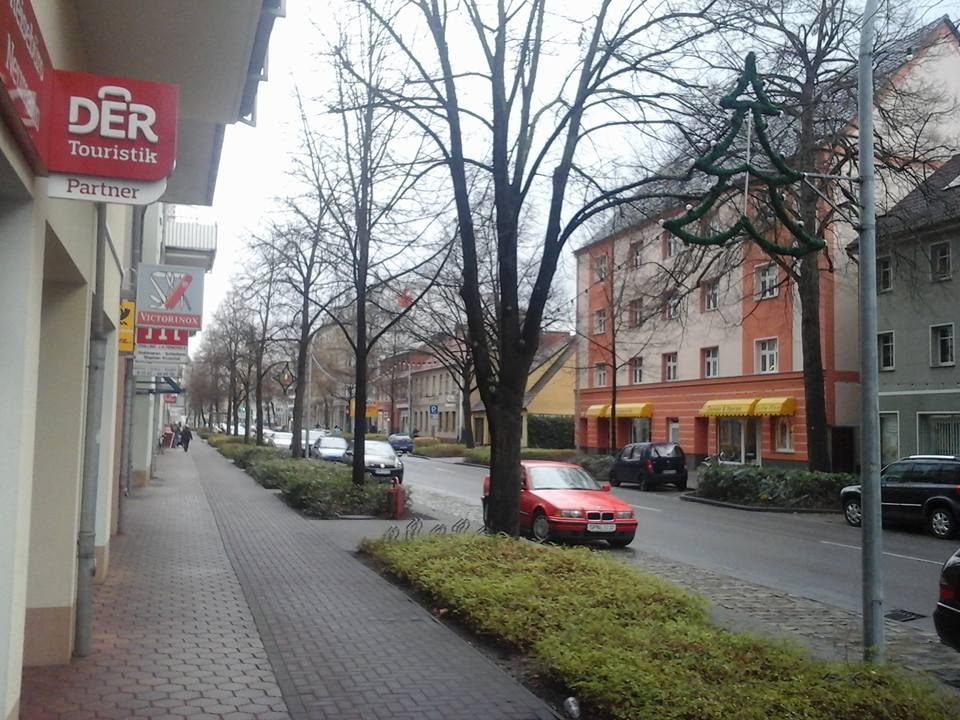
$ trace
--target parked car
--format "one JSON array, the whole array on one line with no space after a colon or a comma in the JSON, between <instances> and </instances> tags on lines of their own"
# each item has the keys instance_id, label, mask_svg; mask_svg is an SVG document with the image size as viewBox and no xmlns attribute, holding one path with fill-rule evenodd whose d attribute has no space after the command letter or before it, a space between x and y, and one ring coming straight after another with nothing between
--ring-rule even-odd
<instances>
[{"instance_id":1,"label":"parked car","mask_svg":"<svg viewBox=\"0 0 960 720\"><path fill-rule=\"evenodd\" d=\"M289 449L292 443L293 434L291 432L275 431L269 438L269 444L275 447L285 449Z\"/></svg>"},{"instance_id":2,"label":"parked car","mask_svg":"<svg viewBox=\"0 0 960 720\"><path fill-rule=\"evenodd\" d=\"M960 516L960 456L915 455L899 460L884 467L881 472L881 493L882 517L886 521L920 525L924 524L930 533L939 538L946 539L954 537L957 533ZM841 489L841 505L846 521L853 526L860 526L862 520L861 485L853 485Z\"/></svg>"},{"instance_id":3,"label":"parked car","mask_svg":"<svg viewBox=\"0 0 960 720\"><path fill-rule=\"evenodd\" d=\"M933 617L937 632L942 642L960 652L960 550L957 550L945 563L941 570L939 586L939 599Z\"/></svg>"},{"instance_id":4,"label":"parked car","mask_svg":"<svg viewBox=\"0 0 960 720\"><path fill-rule=\"evenodd\" d=\"M390 482L395 479L402 484L404 470L402 462L388 442L372 440L366 440L364 444L365 466L367 472L377 480L383 482ZM353 463L353 448L349 448L343 455L343 462Z\"/></svg>"},{"instance_id":5,"label":"parked car","mask_svg":"<svg viewBox=\"0 0 960 720\"><path fill-rule=\"evenodd\" d=\"M637 483L643 491L662 484L672 484L681 490L687 490L688 473L685 454L679 444L668 442L645 442L626 445L618 454L611 468L609 478L612 486L618 486L624 483Z\"/></svg>"},{"instance_id":6,"label":"parked car","mask_svg":"<svg viewBox=\"0 0 960 720\"><path fill-rule=\"evenodd\" d=\"M409 453L413 452L414 446L413 440L409 435L403 434L391 434L388 438L389 443L397 453Z\"/></svg>"},{"instance_id":7,"label":"parked car","mask_svg":"<svg viewBox=\"0 0 960 720\"><path fill-rule=\"evenodd\" d=\"M323 460L327 460L340 461L349 448L349 444L345 438L340 437L326 436L318 439L314 442L311 448L311 456Z\"/></svg>"},{"instance_id":8,"label":"parked car","mask_svg":"<svg viewBox=\"0 0 960 720\"><path fill-rule=\"evenodd\" d=\"M624 547L633 541L638 526L633 507L609 493L610 485L599 483L577 464L542 461L522 461L523 472L520 501L520 530L539 541L569 539L601 539L616 547ZM488 526L488 507L490 475L484 478L482 500L484 521Z\"/></svg>"}]
</instances>

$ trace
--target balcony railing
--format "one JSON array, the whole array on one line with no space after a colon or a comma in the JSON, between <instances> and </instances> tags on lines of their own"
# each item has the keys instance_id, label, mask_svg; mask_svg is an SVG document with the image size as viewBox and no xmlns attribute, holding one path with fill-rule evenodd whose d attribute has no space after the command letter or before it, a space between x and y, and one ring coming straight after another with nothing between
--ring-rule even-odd
<instances>
[{"instance_id":1,"label":"balcony railing","mask_svg":"<svg viewBox=\"0 0 960 720\"><path fill-rule=\"evenodd\" d=\"M211 271L216 254L217 246L217 224L190 219L169 217L165 224L163 235L163 250L166 263L201 267Z\"/></svg>"}]
</instances>

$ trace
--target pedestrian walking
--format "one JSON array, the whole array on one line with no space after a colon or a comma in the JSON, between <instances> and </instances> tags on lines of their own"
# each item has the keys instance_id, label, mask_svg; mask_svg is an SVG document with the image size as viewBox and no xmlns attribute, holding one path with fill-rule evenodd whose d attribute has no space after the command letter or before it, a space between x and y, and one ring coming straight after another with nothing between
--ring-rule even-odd
<instances>
[{"instance_id":1,"label":"pedestrian walking","mask_svg":"<svg viewBox=\"0 0 960 720\"><path fill-rule=\"evenodd\" d=\"M188 452L189 445L192 439L192 434L188 427L184 426L181 433L180 437L180 441L183 448L185 452Z\"/></svg>"}]
</instances>

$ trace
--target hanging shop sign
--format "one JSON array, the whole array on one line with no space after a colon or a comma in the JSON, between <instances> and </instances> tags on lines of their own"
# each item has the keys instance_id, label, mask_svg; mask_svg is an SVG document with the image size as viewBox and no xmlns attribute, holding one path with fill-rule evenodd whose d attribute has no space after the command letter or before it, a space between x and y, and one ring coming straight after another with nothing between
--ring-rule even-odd
<instances>
[{"instance_id":1,"label":"hanging shop sign","mask_svg":"<svg viewBox=\"0 0 960 720\"><path fill-rule=\"evenodd\" d=\"M118 332L118 348L120 353L133 353L135 344L135 301L127 299L121 299L120 304L120 312Z\"/></svg>"},{"instance_id":2,"label":"hanging shop sign","mask_svg":"<svg viewBox=\"0 0 960 720\"><path fill-rule=\"evenodd\" d=\"M136 338L139 345L158 345L187 347L189 338L189 331L167 328L145 327L137 328Z\"/></svg>"},{"instance_id":3,"label":"hanging shop sign","mask_svg":"<svg viewBox=\"0 0 960 720\"><path fill-rule=\"evenodd\" d=\"M156 345L138 345L135 350L134 357L136 364L158 364L172 366L178 366L189 361L187 346Z\"/></svg>"},{"instance_id":4,"label":"hanging shop sign","mask_svg":"<svg viewBox=\"0 0 960 720\"><path fill-rule=\"evenodd\" d=\"M0 0L0 110L36 174L45 173L47 144L45 135L51 98L51 77L54 71L30 0Z\"/></svg>"},{"instance_id":5,"label":"hanging shop sign","mask_svg":"<svg viewBox=\"0 0 960 720\"><path fill-rule=\"evenodd\" d=\"M51 197L140 205L152 203L161 197L166 187L166 179L174 170L176 155L177 89L175 85L57 70L55 74L50 114L49 148L47 161L50 173L48 193Z\"/></svg>"},{"instance_id":6,"label":"hanging shop sign","mask_svg":"<svg viewBox=\"0 0 960 720\"><path fill-rule=\"evenodd\" d=\"M137 328L147 327L198 330L202 329L203 272L200 268L165 265L140 264L138 272L137 303Z\"/></svg>"}]
</instances>

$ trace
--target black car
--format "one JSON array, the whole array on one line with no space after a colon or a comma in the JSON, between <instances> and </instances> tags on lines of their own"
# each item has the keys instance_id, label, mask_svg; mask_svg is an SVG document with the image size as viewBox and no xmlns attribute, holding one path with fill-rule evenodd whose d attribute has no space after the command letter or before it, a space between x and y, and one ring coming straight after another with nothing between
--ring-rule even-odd
<instances>
[{"instance_id":1,"label":"black car","mask_svg":"<svg viewBox=\"0 0 960 720\"><path fill-rule=\"evenodd\" d=\"M403 464L389 443L384 441L366 440L364 444L366 472L379 482L389 482L396 481L402 484L404 471ZM353 463L354 449L350 448L343 456L343 461L349 464Z\"/></svg>"},{"instance_id":2,"label":"black car","mask_svg":"<svg viewBox=\"0 0 960 720\"><path fill-rule=\"evenodd\" d=\"M414 448L414 441L409 435L403 434L391 434L388 438L389 443L396 453L412 453Z\"/></svg>"},{"instance_id":3,"label":"black car","mask_svg":"<svg viewBox=\"0 0 960 720\"><path fill-rule=\"evenodd\" d=\"M960 651L960 549L942 566L940 582L939 600L933 616L936 629L942 642L956 650Z\"/></svg>"},{"instance_id":4,"label":"black car","mask_svg":"<svg viewBox=\"0 0 960 720\"><path fill-rule=\"evenodd\" d=\"M960 456L915 455L892 463L883 468L881 475L881 492L882 516L884 521L919 525L923 523L932 535L943 539L953 538L957 533L960 516ZM861 495L860 485L844 487L841 492L841 506L847 522L854 526L860 526L862 518Z\"/></svg>"},{"instance_id":5,"label":"black car","mask_svg":"<svg viewBox=\"0 0 960 720\"><path fill-rule=\"evenodd\" d=\"M657 485L672 484L682 490L686 490L688 476L685 453L678 444L669 442L647 442L627 445L619 452L611 469L609 478L611 485L618 486L622 483L638 483L641 490L647 490Z\"/></svg>"}]
</instances>

